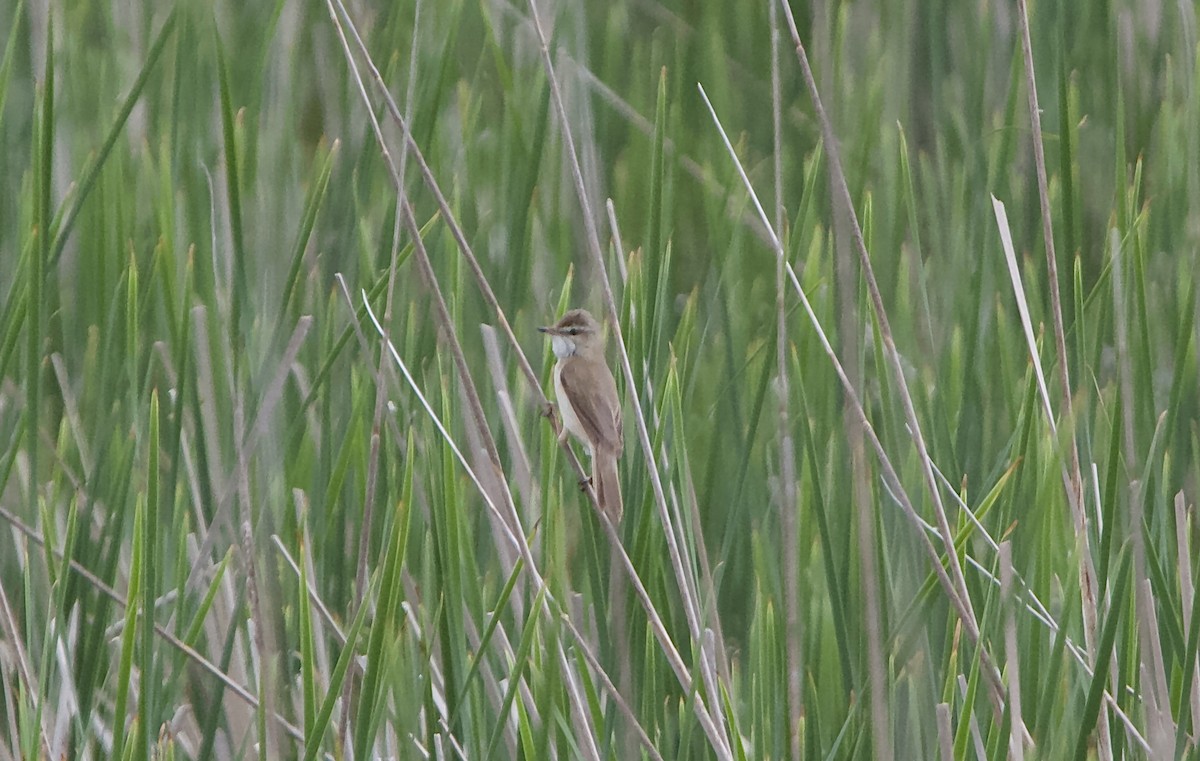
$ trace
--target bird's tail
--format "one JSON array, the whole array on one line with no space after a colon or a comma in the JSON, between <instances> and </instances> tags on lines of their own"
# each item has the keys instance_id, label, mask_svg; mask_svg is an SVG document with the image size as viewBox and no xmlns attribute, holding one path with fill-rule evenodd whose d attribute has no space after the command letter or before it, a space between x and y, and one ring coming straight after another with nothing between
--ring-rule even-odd
<instances>
[{"instance_id":1,"label":"bird's tail","mask_svg":"<svg viewBox=\"0 0 1200 761\"><path fill-rule=\"evenodd\" d=\"M597 496L600 506L614 526L619 526L623 511L623 503L620 487L617 457L610 454L597 453L594 462L594 482Z\"/></svg>"}]
</instances>

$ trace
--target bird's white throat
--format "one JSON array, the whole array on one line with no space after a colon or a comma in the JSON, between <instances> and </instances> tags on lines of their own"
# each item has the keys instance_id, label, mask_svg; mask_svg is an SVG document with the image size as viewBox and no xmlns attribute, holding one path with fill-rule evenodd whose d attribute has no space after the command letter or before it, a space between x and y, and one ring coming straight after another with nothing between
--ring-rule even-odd
<instances>
[{"instance_id":1,"label":"bird's white throat","mask_svg":"<svg viewBox=\"0 0 1200 761\"><path fill-rule=\"evenodd\" d=\"M552 335L552 349L555 355L560 359L564 359L574 354L576 349L575 343L563 336L557 335Z\"/></svg>"}]
</instances>

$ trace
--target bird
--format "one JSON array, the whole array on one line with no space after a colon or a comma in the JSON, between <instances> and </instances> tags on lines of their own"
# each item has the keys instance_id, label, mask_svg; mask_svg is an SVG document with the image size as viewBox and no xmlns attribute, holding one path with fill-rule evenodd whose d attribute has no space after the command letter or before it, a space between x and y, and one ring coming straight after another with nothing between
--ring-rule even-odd
<instances>
[{"instance_id":1,"label":"bird","mask_svg":"<svg viewBox=\"0 0 1200 761\"><path fill-rule=\"evenodd\" d=\"M552 349L558 360L553 371L555 391L561 413L563 427L559 434L559 443L564 443L569 432L587 448L592 466L592 483L601 509L614 525L619 524L623 511L619 479L618 462L623 450L622 408L614 377L605 360L605 339L599 322L585 309L570 309L555 325L539 327L539 331L551 337Z\"/></svg>"}]
</instances>

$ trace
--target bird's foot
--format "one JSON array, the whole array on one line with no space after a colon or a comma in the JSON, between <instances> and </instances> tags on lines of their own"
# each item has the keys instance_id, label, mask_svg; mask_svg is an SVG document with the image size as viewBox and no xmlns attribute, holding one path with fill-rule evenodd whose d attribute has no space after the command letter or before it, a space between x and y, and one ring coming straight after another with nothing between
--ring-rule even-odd
<instances>
[{"instance_id":1,"label":"bird's foot","mask_svg":"<svg viewBox=\"0 0 1200 761\"><path fill-rule=\"evenodd\" d=\"M556 406L551 402L547 401L541 407L540 414L549 420L553 429L557 435L557 440L560 445L565 444L569 432L561 422L557 413Z\"/></svg>"}]
</instances>

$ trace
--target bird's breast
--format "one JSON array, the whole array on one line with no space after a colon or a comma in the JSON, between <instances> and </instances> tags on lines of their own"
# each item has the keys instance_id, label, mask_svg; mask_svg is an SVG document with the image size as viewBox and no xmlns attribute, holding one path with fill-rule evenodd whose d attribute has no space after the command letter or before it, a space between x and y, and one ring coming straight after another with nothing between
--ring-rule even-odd
<instances>
[{"instance_id":1,"label":"bird's breast","mask_svg":"<svg viewBox=\"0 0 1200 761\"><path fill-rule=\"evenodd\" d=\"M561 378L563 365L561 361L555 364L554 373L555 394L558 400L563 424L567 430L588 447L590 456L590 443L569 396L564 389Z\"/></svg>"}]
</instances>

